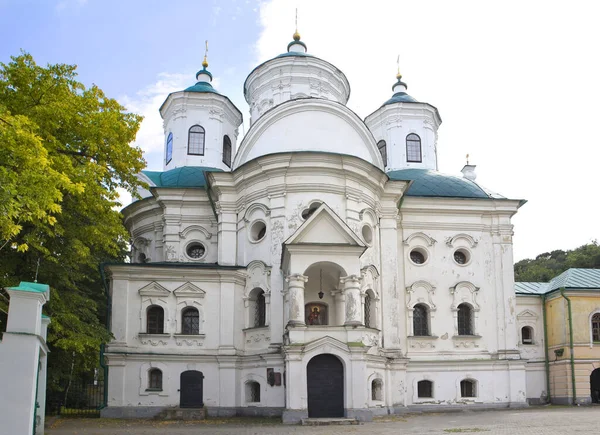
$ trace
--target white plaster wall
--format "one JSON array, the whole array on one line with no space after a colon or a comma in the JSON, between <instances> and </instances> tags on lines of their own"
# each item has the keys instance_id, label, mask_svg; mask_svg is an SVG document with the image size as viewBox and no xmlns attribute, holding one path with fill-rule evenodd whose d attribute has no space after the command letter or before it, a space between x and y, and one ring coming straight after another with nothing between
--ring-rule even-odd
<instances>
[{"instance_id":1,"label":"white plaster wall","mask_svg":"<svg viewBox=\"0 0 600 435\"><path fill-rule=\"evenodd\" d=\"M229 136L232 144L232 162L235 155L238 132L238 128L242 121L242 117L233 104L224 97L217 94L186 92L177 92L169 96L161 109L161 115L164 120L164 144L163 153L164 165L164 171L184 166L201 166L219 168L225 171L230 171L229 167L223 163L223 139L225 135ZM205 147L203 156L193 155L188 155L188 138L189 128L195 125L201 125L205 130ZM173 133L173 147L172 160L166 163L166 143L169 133Z\"/></svg>"},{"instance_id":2,"label":"white plaster wall","mask_svg":"<svg viewBox=\"0 0 600 435\"><path fill-rule=\"evenodd\" d=\"M546 376L545 363L542 361L538 362L529 362L526 367L527 387L527 398L538 403L547 401L547 391Z\"/></svg>"},{"instance_id":3,"label":"white plaster wall","mask_svg":"<svg viewBox=\"0 0 600 435\"><path fill-rule=\"evenodd\" d=\"M386 171L410 168L417 168L438 170L437 157L437 133L441 120L433 107L425 103L398 103L384 106L366 118L365 121L376 141L385 140L387 147L387 160ZM406 137L412 133L417 134L421 139L421 146L422 162L408 162L406 152Z\"/></svg>"},{"instance_id":4,"label":"white plaster wall","mask_svg":"<svg viewBox=\"0 0 600 435\"><path fill-rule=\"evenodd\" d=\"M516 316L517 320L516 324L519 341L519 348L522 358L533 361L540 361L545 359L544 337L542 301L540 296L527 296L519 295L516 299ZM533 344L523 344L521 334L523 326L530 326L533 330Z\"/></svg>"},{"instance_id":5,"label":"white plaster wall","mask_svg":"<svg viewBox=\"0 0 600 435\"><path fill-rule=\"evenodd\" d=\"M256 122L265 112L282 103L293 99L310 97L331 100L345 105L350 95L350 86L345 76L331 64L315 57L307 56L288 56L290 57L276 58L271 60L254 70L248 77L244 86L246 100L250 107L251 118L250 123Z\"/></svg>"}]
</instances>

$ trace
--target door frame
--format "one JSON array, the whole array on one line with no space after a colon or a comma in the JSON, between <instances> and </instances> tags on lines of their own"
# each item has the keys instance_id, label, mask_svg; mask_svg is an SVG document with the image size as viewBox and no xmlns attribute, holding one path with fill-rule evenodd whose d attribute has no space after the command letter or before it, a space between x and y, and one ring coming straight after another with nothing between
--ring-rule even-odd
<instances>
[{"instance_id":1,"label":"door frame","mask_svg":"<svg viewBox=\"0 0 600 435\"><path fill-rule=\"evenodd\" d=\"M313 356L309 359L306 365L305 371L306 375L306 387L307 409L308 417L311 418L310 408L309 381L309 366L312 361L316 358L324 356L329 356L335 358L339 364L341 371L341 377L342 375L341 384L341 415L333 416L329 416L317 417L320 418L343 418L346 414L346 393L347 395L346 387L346 368L343 359L336 355L332 353L324 352Z\"/></svg>"}]
</instances>

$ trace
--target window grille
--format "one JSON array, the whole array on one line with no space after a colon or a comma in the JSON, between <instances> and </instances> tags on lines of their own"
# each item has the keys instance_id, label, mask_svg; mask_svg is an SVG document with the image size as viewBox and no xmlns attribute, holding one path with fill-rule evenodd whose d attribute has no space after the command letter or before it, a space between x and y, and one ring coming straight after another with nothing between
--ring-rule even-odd
<instances>
[{"instance_id":1,"label":"window grille","mask_svg":"<svg viewBox=\"0 0 600 435\"><path fill-rule=\"evenodd\" d=\"M371 386L372 400L377 401L382 401L383 399L383 382L379 379L374 379L371 384Z\"/></svg>"},{"instance_id":2,"label":"window grille","mask_svg":"<svg viewBox=\"0 0 600 435\"><path fill-rule=\"evenodd\" d=\"M224 164L231 168L232 149L232 145L230 139L226 134L223 139L223 156L222 160Z\"/></svg>"},{"instance_id":3,"label":"window grille","mask_svg":"<svg viewBox=\"0 0 600 435\"><path fill-rule=\"evenodd\" d=\"M255 327L260 327L265 326L266 322L266 304L265 300L264 291L261 290L256 298L255 305Z\"/></svg>"},{"instance_id":4,"label":"window grille","mask_svg":"<svg viewBox=\"0 0 600 435\"><path fill-rule=\"evenodd\" d=\"M152 369L149 373L149 382L148 389L153 390L162 390L162 371L158 369Z\"/></svg>"},{"instance_id":5,"label":"window grille","mask_svg":"<svg viewBox=\"0 0 600 435\"><path fill-rule=\"evenodd\" d=\"M191 335L199 334L199 311L195 308L186 308L182 313L182 334L186 334Z\"/></svg>"},{"instance_id":6,"label":"window grille","mask_svg":"<svg viewBox=\"0 0 600 435\"><path fill-rule=\"evenodd\" d=\"M198 125L194 125L189 129L188 140L188 155L204 155L205 133L204 128Z\"/></svg>"},{"instance_id":7,"label":"window grille","mask_svg":"<svg viewBox=\"0 0 600 435\"><path fill-rule=\"evenodd\" d=\"M406 140L407 156L407 162L422 162L421 147L421 138L416 134L412 133L407 136Z\"/></svg>"},{"instance_id":8,"label":"window grille","mask_svg":"<svg viewBox=\"0 0 600 435\"><path fill-rule=\"evenodd\" d=\"M533 330L530 326L526 326L521 329L522 341L523 344L533 344Z\"/></svg>"},{"instance_id":9,"label":"window grille","mask_svg":"<svg viewBox=\"0 0 600 435\"><path fill-rule=\"evenodd\" d=\"M432 392L432 382L427 380L423 380L418 382L417 387L417 391L419 399L420 398L431 398L433 397Z\"/></svg>"},{"instance_id":10,"label":"window grille","mask_svg":"<svg viewBox=\"0 0 600 435\"><path fill-rule=\"evenodd\" d=\"M468 380L464 380L460 382L461 392L461 397L476 397L476 393L475 384L473 381Z\"/></svg>"},{"instance_id":11,"label":"window grille","mask_svg":"<svg viewBox=\"0 0 600 435\"><path fill-rule=\"evenodd\" d=\"M162 307L158 306L151 306L147 312L147 334L164 334L164 311Z\"/></svg>"},{"instance_id":12,"label":"window grille","mask_svg":"<svg viewBox=\"0 0 600 435\"><path fill-rule=\"evenodd\" d=\"M365 297L364 310L364 321L365 327L369 327L368 328L372 327L371 322L371 306L372 302L371 297L368 293Z\"/></svg>"},{"instance_id":13,"label":"window grille","mask_svg":"<svg viewBox=\"0 0 600 435\"><path fill-rule=\"evenodd\" d=\"M426 306L420 304L414 305L413 314L413 336L428 336L429 334L428 315L428 311Z\"/></svg>"},{"instance_id":14,"label":"window grille","mask_svg":"<svg viewBox=\"0 0 600 435\"><path fill-rule=\"evenodd\" d=\"M592 331L593 341L595 341L593 342L600 341L600 313L597 313L592 316Z\"/></svg>"},{"instance_id":15,"label":"window grille","mask_svg":"<svg viewBox=\"0 0 600 435\"><path fill-rule=\"evenodd\" d=\"M458 335L473 335L472 310L470 306L466 304L460 304L458 307L458 311L457 315L458 319Z\"/></svg>"},{"instance_id":16,"label":"window grille","mask_svg":"<svg viewBox=\"0 0 600 435\"><path fill-rule=\"evenodd\" d=\"M380 140L377 145L380 153L382 157L384 167L388 166L387 165L387 148L386 143L384 140Z\"/></svg>"},{"instance_id":17,"label":"window grille","mask_svg":"<svg viewBox=\"0 0 600 435\"><path fill-rule=\"evenodd\" d=\"M255 403L260 402L260 384L257 382L252 381L247 383L246 384L246 401L250 403Z\"/></svg>"}]
</instances>

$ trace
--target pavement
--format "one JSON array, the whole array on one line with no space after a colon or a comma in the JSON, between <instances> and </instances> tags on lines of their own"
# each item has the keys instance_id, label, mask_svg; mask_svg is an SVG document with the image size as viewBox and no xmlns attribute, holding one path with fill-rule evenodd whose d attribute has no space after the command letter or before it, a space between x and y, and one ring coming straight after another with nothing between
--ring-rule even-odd
<instances>
[{"instance_id":1,"label":"pavement","mask_svg":"<svg viewBox=\"0 0 600 435\"><path fill-rule=\"evenodd\" d=\"M445 435L457 433L478 433L482 435L498 435L502 434L519 435L599 434L600 407L566 407L548 406L521 410L467 411L436 413L424 413L376 418L375 422L349 426L318 426L314 427L281 425L277 420L232 418L189 422L141 420L91 419L58 419L45 430L46 435L106 435L119 434L142 435L180 435L203 434L228 435L272 435L295 434L359 435L363 434L376 435L391 434L414 435L420 434L435 435Z\"/></svg>"}]
</instances>

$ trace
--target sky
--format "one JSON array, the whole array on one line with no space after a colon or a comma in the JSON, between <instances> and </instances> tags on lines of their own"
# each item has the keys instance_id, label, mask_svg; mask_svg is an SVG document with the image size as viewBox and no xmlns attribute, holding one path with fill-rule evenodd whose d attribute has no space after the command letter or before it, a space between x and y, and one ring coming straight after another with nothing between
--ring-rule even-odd
<instances>
[{"instance_id":1,"label":"sky","mask_svg":"<svg viewBox=\"0 0 600 435\"><path fill-rule=\"evenodd\" d=\"M39 64L65 63L78 65L79 78L86 86L94 83L129 109L145 117L135 142L144 150L149 170L162 170L164 137L158 109L168 94L193 84L204 54L204 40L209 40L209 68L216 80L212 83L244 113L247 130L248 107L243 97L243 82L250 71L261 62L284 52L294 31L294 13L298 7L298 29L310 53L330 62L346 73L351 85L349 107L364 118L392 95L397 56L410 96L438 107L443 122L439 130L438 151L439 171L458 175L468 153L476 168L478 183L505 196L528 201L513 219L515 261L557 249L570 249L600 238L600 203L596 189L600 167L600 146L597 129L600 113L599 1L562 1L372 0L367 2L300 0L166 0L0 0L0 62L7 62L22 49L32 54Z\"/></svg>"}]
</instances>

